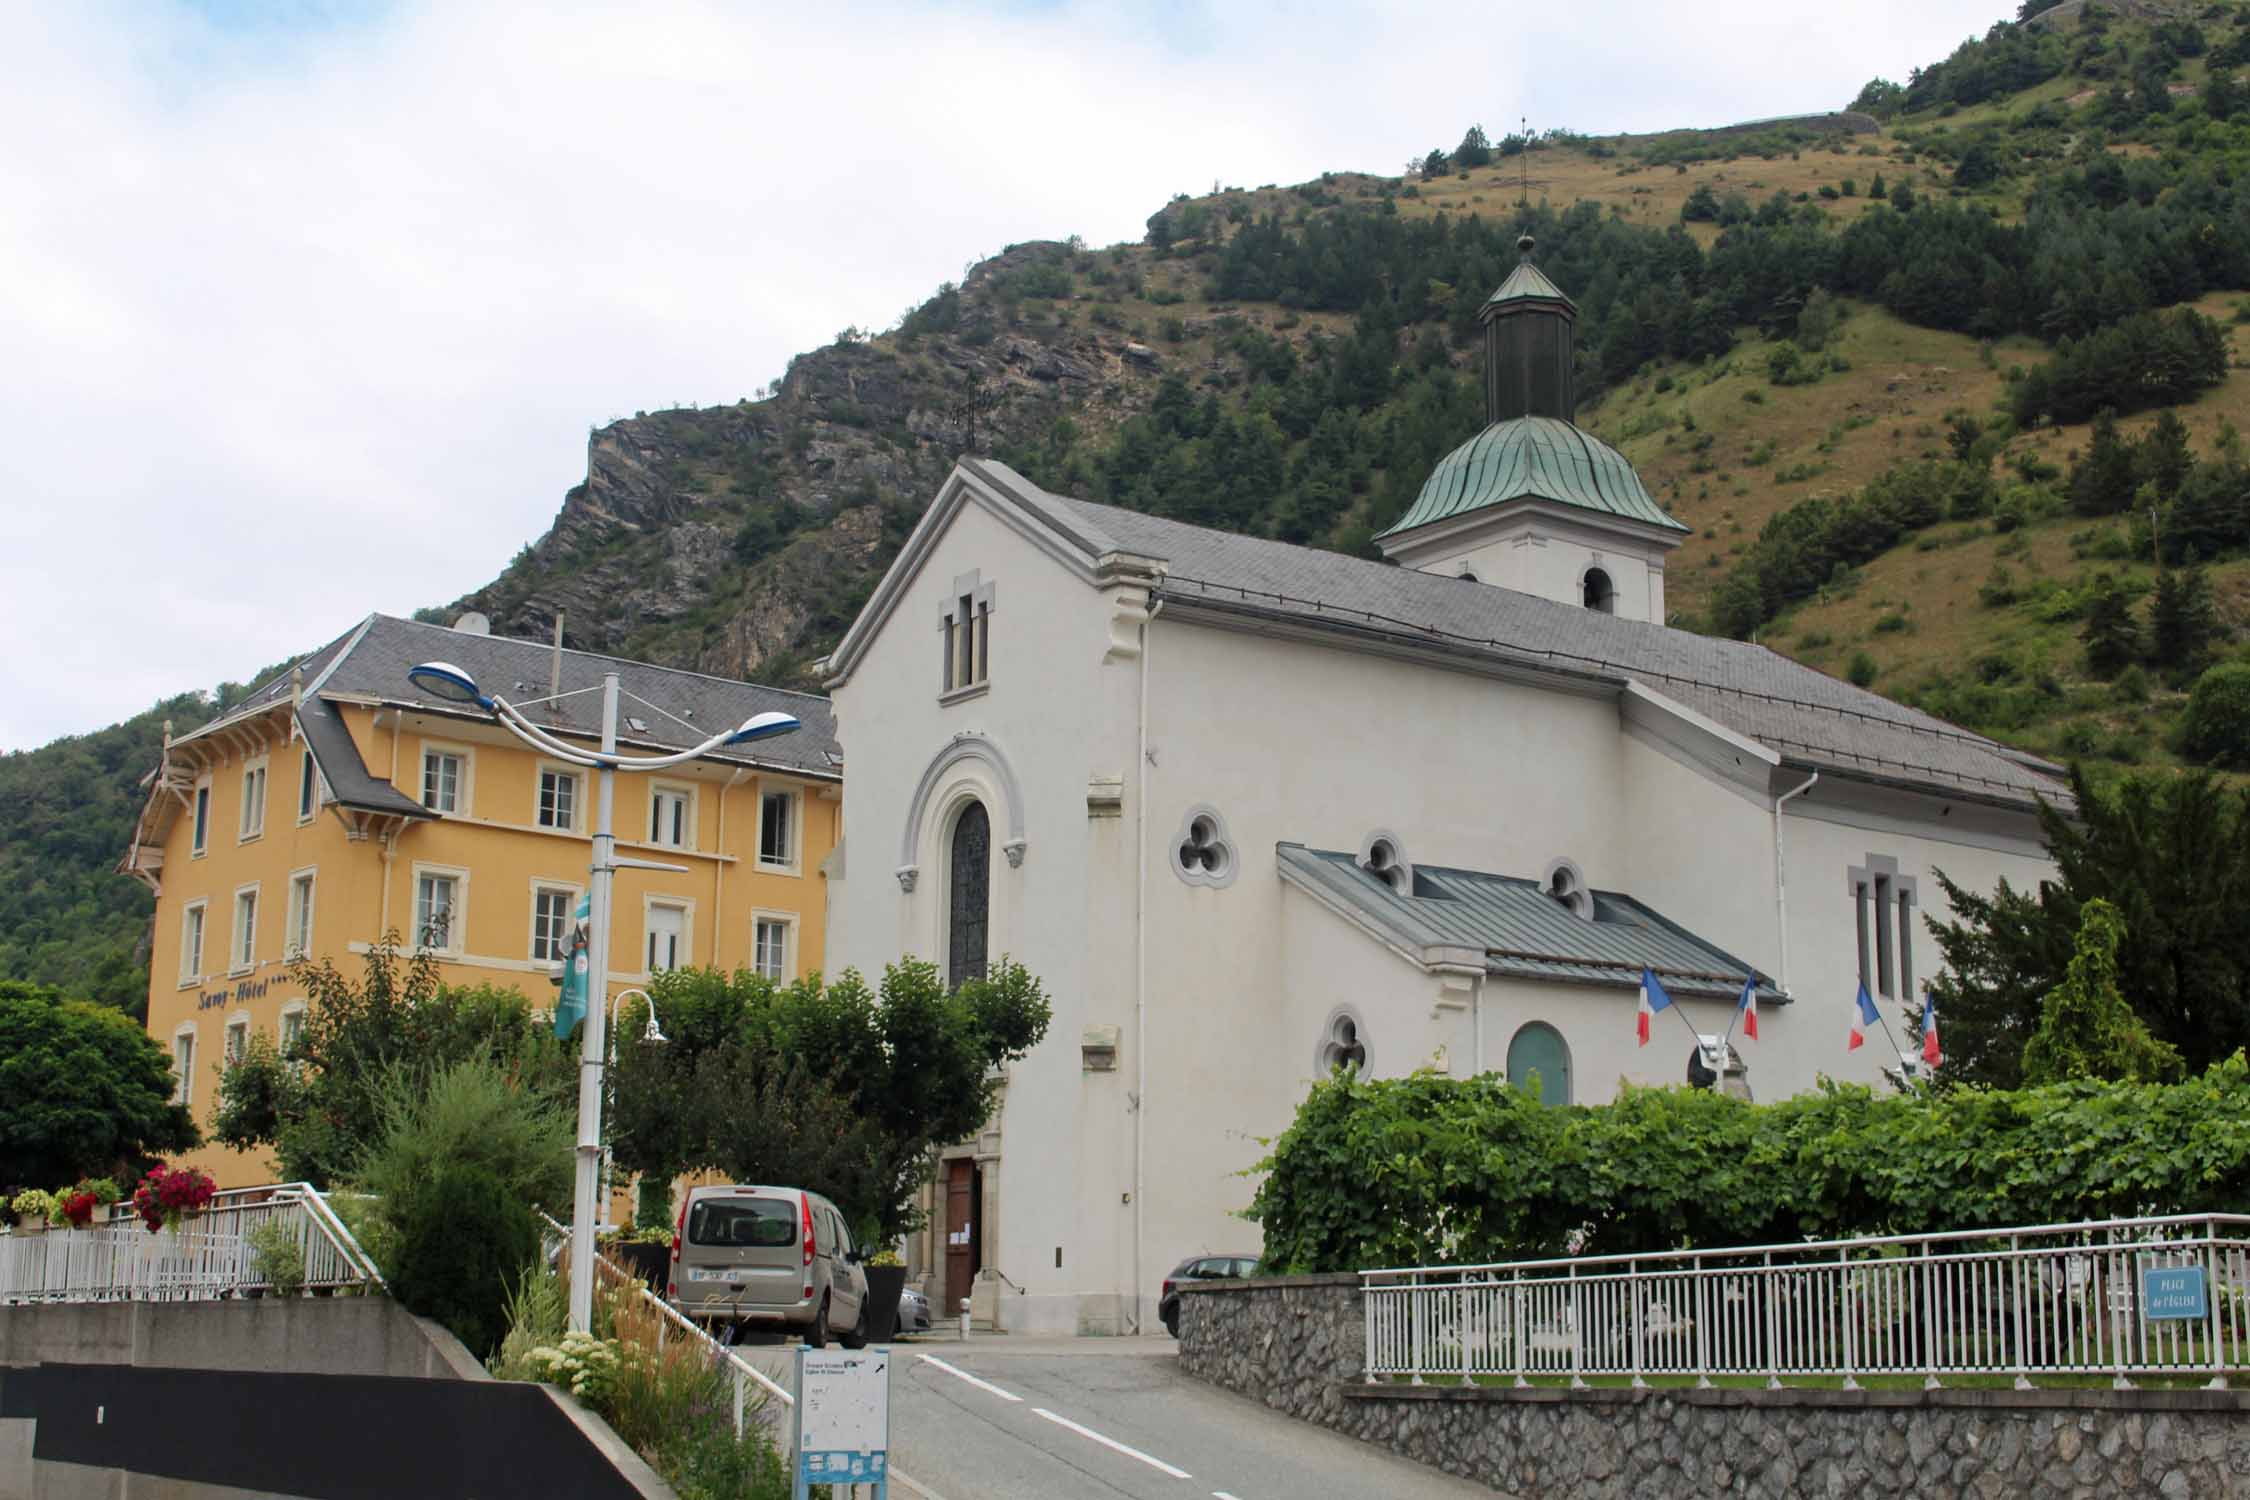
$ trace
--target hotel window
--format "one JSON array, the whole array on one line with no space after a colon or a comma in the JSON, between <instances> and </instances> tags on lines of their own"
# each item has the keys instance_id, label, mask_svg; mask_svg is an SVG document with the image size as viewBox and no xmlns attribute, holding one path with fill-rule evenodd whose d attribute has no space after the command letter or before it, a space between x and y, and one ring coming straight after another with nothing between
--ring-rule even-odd
<instances>
[{"instance_id":1,"label":"hotel window","mask_svg":"<svg viewBox=\"0 0 2250 1500\"><path fill-rule=\"evenodd\" d=\"M199 857L206 852L208 839L211 788L207 780L195 786L194 793L191 854Z\"/></svg>"},{"instance_id":2,"label":"hotel window","mask_svg":"<svg viewBox=\"0 0 2250 1500\"><path fill-rule=\"evenodd\" d=\"M234 923L230 961L233 969L239 970L255 967L255 935L259 895L257 887L252 886L238 890L235 895L234 908Z\"/></svg>"},{"instance_id":3,"label":"hotel window","mask_svg":"<svg viewBox=\"0 0 2250 1500\"><path fill-rule=\"evenodd\" d=\"M297 818L300 823L309 821L315 816L318 806L318 770L310 749L303 751L301 759L300 785Z\"/></svg>"},{"instance_id":4,"label":"hotel window","mask_svg":"<svg viewBox=\"0 0 2250 1500\"><path fill-rule=\"evenodd\" d=\"M776 983L786 982L790 978L789 951L792 922L781 918L757 917L754 923L753 969L760 976Z\"/></svg>"},{"instance_id":5,"label":"hotel window","mask_svg":"<svg viewBox=\"0 0 2250 1500\"><path fill-rule=\"evenodd\" d=\"M1899 874L1897 859L1869 853L1863 866L1848 871L1848 884L1854 902L1858 977L1871 994L1898 1000L1912 999L1915 993L1913 938L1917 890L1916 878Z\"/></svg>"},{"instance_id":6,"label":"hotel window","mask_svg":"<svg viewBox=\"0 0 2250 1500\"><path fill-rule=\"evenodd\" d=\"M422 760L422 805L446 817L465 811L466 760L460 752L433 749L425 749Z\"/></svg>"},{"instance_id":7,"label":"hotel window","mask_svg":"<svg viewBox=\"0 0 2250 1500\"><path fill-rule=\"evenodd\" d=\"M765 792L761 797L758 860L763 867L793 868L797 862L796 839L796 813L797 795L790 791Z\"/></svg>"},{"instance_id":8,"label":"hotel window","mask_svg":"<svg viewBox=\"0 0 2250 1500\"><path fill-rule=\"evenodd\" d=\"M461 942L461 878L458 874L423 871L416 874L414 945L436 952L459 952Z\"/></svg>"},{"instance_id":9,"label":"hotel window","mask_svg":"<svg viewBox=\"0 0 2250 1500\"><path fill-rule=\"evenodd\" d=\"M183 908L179 979L182 985L190 985L198 981L203 973L203 961L207 908L206 902L198 901Z\"/></svg>"},{"instance_id":10,"label":"hotel window","mask_svg":"<svg viewBox=\"0 0 2250 1500\"><path fill-rule=\"evenodd\" d=\"M285 1058L289 1057L302 1042L305 1028L306 1003L300 999L284 1003L279 1018L278 1036L280 1050Z\"/></svg>"},{"instance_id":11,"label":"hotel window","mask_svg":"<svg viewBox=\"0 0 2250 1500\"><path fill-rule=\"evenodd\" d=\"M689 961L687 910L682 906L665 903L651 903L647 909L646 927L647 941L647 972L653 974L677 968Z\"/></svg>"},{"instance_id":12,"label":"hotel window","mask_svg":"<svg viewBox=\"0 0 2250 1500\"><path fill-rule=\"evenodd\" d=\"M299 959L308 957L311 951L314 899L314 873L307 871L293 874L290 881L284 958Z\"/></svg>"},{"instance_id":13,"label":"hotel window","mask_svg":"<svg viewBox=\"0 0 2250 1500\"><path fill-rule=\"evenodd\" d=\"M649 841L654 844L678 848L692 848L694 841L693 796L691 789L659 786L652 790Z\"/></svg>"},{"instance_id":14,"label":"hotel window","mask_svg":"<svg viewBox=\"0 0 2250 1500\"><path fill-rule=\"evenodd\" d=\"M537 885L534 889L534 910L530 957L545 964L567 959L578 892L574 888Z\"/></svg>"},{"instance_id":15,"label":"hotel window","mask_svg":"<svg viewBox=\"0 0 2250 1500\"><path fill-rule=\"evenodd\" d=\"M576 815L581 779L576 773L543 766L539 772L539 780L536 822L538 827L573 832L577 827Z\"/></svg>"},{"instance_id":16,"label":"hotel window","mask_svg":"<svg viewBox=\"0 0 2250 1500\"><path fill-rule=\"evenodd\" d=\"M173 1066L176 1081L174 1102L185 1105L193 1104L192 1092L196 1043L196 1031L192 1024L183 1027L175 1033L172 1044Z\"/></svg>"},{"instance_id":17,"label":"hotel window","mask_svg":"<svg viewBox=\"0 0 2250 1500\"><path fill-rule=\"evenodd\" d=\"M243 774L242 801L239 824L239 838L245 841L261 837L264 825L268 762L262 758L247 765Z\"/></svg>"},{"instance_id":18,"label":"hotel window","mask_svg":"<svg viewBox=\"0 0 2250 1500\"><path fill-rule=\"evenodd\" d=\"M248 1045L250 1023L245 1017L228 1021L224 1033L224 1064L231 1067L242 1061Z\"/></svg>"},{"instance_id":19,"label":"hotel window","mask_svg":"<svg viewBox=\"0 0 2250 1500\"><path fill-rule=\"evenodd\" d=\"M994 599L994 586L983 581L978 571L956 577L951 601L941 614L943 651L942 692L952 693L985 686L989 675L989 632Z\"/></svg>"}]
</instances>

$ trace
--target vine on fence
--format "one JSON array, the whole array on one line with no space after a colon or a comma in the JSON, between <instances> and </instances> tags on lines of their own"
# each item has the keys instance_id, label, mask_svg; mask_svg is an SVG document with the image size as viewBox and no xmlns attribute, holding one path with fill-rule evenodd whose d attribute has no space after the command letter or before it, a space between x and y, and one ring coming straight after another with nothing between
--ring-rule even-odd
<instances>
[{"instance_id":1,"label":"vine on fence","mask_svg":"<svg viewBox=\"0 0 2250 1500\"><path fill-rule=\"evenodd\" d=\"M2250 1063L2240 1054L2173 1085L2079 1081L2006 1092L1961 1087L1941 1094L1879 1095L1862 1086L1834 1084L1772 1104L1752 1104L1699 1090L1629 1088L1607 1106L1549 1108L1495 1075L1464 1079L1433 1075L1372 1081L1341 1073L1317 1085L1259 1170L1265 1175L1247 1215L1263 1225L1266 1269L1287 1274L1530 1258L1576 1250L1600 1254L2036 1224L2144 1214L2250 1210Z\"/></svg>"}]
</instances>

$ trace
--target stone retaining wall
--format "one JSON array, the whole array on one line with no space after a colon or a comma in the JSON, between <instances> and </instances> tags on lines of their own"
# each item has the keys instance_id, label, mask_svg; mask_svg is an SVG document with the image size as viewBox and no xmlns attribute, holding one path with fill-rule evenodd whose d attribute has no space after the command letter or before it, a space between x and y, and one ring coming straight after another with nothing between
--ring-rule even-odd
<instances>
[{"instance_id":1,"label":"stone retaining wall","mask_svg":"<svg viewBox=\"0 0 2250 1500\"><path fill-rule=\"evenodd\" d=\"M1284 1411L1508 1493L1618 1500L1626 1496L1701 1493L1765 1497L1827 1496L1866 1500L2026 1497L2250 1497L2250 1392L2191 1390L1658 1390L1369 1385L1363 1381L1364 1322L1357 1277L1332 1276L1205 1283L1182 1289L1180 1358L1187 1372Z\"/></svg>"}]
</instances>

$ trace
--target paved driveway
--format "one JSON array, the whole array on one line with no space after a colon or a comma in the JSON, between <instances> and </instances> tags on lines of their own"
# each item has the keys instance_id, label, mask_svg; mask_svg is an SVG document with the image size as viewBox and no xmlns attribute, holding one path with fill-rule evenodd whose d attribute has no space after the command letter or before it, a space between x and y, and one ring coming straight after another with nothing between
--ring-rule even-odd
<instances>
[{"instance_id":1,"label":"paved driveway","mask_svg":"<svg viewBox=\"0 0 2250 1500\"><path fill-rule=\"evenodd\" d=\"M1281 1414L1182 1374L1170 1338L1032 1340L993 1335L962 1342L920 1339L897 1344L892 1401L893 1492L910 1500L1273 1500L1461 1500L1495 1493ZM787 1382L787 1349L744 1350Z\"/></svg>"}]
</instances>

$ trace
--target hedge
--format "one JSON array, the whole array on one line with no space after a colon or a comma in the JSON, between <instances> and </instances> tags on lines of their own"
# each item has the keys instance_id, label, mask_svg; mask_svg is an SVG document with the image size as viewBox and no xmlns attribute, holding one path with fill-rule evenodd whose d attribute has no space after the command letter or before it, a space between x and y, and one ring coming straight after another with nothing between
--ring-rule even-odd
<instances>
[{"instance_id":1,"label":"hedge","mask_svg":"<svg viewBox=\"0 0 2250 1500\"><path fill-rule=\"evenodd\" d=\"M2162 1085L2080 1081L2008 1092L1968 1088L1900 1095L1826 1081L1816 1090L1771 1104L1753 1104L1701 1090L1628 1088L1610 1105L1549 1108L1492 1075L1463 1079L1426 1075L1373 1082L1341 1073L1317 1085L1259 1169L1265 1174L1248 1215L1263 1226L1266 1269L1280 1274L1533 1258L1566 1253L1606 1254L2035 1224L2144 1214L2250 1210L2250 1063L2239 1053L2194 1079Z\"/></svg>"}]
</instances>

